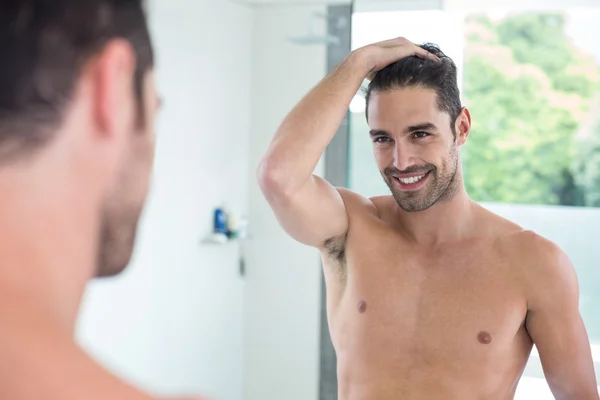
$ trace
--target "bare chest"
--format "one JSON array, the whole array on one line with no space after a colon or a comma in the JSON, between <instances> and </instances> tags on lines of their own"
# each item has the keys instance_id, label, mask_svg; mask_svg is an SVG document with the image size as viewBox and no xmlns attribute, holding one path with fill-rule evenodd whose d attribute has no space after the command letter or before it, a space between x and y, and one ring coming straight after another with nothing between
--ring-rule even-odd
<instances>
[{"instance_id":1,"label":"bare chest","mask_svg":"<svg viewBox=\"0 0 600 400\"><path fill-rule=\"evenodd\" d=\"M522 290L509 265L495 255L493 249L475 245L432 252L416 250L406 246L391 246L383 241L366 241L348 248L343 296L329 308L332 334L336 346L364 359L386 360L396 365L419 362L439 366L453 365L462 368L481 366L498 357L505 357L515 351L526 351L528 338L523 323L526 313L526 303Z\"/></svg>"}]
</instances>

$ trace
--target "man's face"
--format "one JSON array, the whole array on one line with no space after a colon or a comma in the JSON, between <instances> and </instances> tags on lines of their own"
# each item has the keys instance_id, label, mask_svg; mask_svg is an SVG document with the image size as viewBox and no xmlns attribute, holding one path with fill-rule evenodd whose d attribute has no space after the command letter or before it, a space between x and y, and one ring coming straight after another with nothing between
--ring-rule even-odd
<instances>
[{"instance_id":1,"label":"man's face","mask_svg":"<svg viewBox=\"0 0 600 400\"><path fill-rule=\"evenodd\" d=\"M440 201L445 201L452 198L461 184L459 169L460 156L458 147L463 144L468 132L463 123L466 116L463 111L456 122L450 120L449 113L438 110L436 93L432 90L420 88L404 88L385 92L372 92L369 105L368 118L376 162L384 179L400 207L406 211L424 211ZM456 140L451 127L458 129Z\"/></svg>"},{"instance_id":2,"label":"man's face","mask_svg":"<svg viewBox=\"0 0 600 400\"><path fill-rule=\"evenodd\" d=\"M158 101L155 89L154 76L152 72L148 72L144 79L142 106L144 111L141 117L135 116L129 119L132 121L125 159L114 188L105 200L100 222L101 226L98 261L98 276L108 276L120 273L130 261L134 247L138 222L147 196L154 155L155 142L154 121L158 106Z\"/></svg>"}]
</instances>

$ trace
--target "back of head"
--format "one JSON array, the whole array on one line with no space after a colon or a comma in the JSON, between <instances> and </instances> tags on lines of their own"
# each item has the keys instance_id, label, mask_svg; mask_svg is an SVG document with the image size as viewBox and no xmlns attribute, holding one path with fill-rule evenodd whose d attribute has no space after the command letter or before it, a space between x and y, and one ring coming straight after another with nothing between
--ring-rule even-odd
<instances>
[{"instance_id":1,"label":"back of head","mask_svg":"<svg viewBox=\"0 0 600 400\"><path fill-rule=\"evenodd\" d=\"M154 147L153 118L157 101L151 72L154 61L150 38L141 0L1 0L0 5L0 164L6 172L14 165L34 159L46 163L40 168L27 169L28 174L3 174L7 181L31 179L32 185L20 185L19 198L36 199L30 203L49 218L61 219L59 237L80 241L76 247L66 239L52 247L54 251L61 251L61 246L78 248L83 258L88 259L87 252L98 248L97 270L99 275L118 274L127 264L131 256L138 222L148 189ZM33 245L44 241L45 237L32 238L24 232L19 239ZM25 219L31 212L32 206L19 210ZM87 230L98 230L99 234L81 235ZM61 204L79 204L66 210ZM54 201L42 201L51 196L57 197ZM40 181L52 182L48 185L39 185ZM36 179L40 174L48 174L42 179ZM56 156L43 158L42 153Z\"/></svg>"},{"instance_id":2,"label":"back of head","mask_svg":"<svg viewBox=\"0 0 600 400\"><path fill-rule=\"evenodd\" d=\"M134 87L138 103L141 103L143 73L153 66L153 54L141 0L3 0L0 5L0 163L32 153L50 140L59 125L83 66L92 57L111 39L122 38L130 41L137 58Z\"/></svg>"},{"instance_id":3,"label":"back of head","mask_svg":"<svg viewBox=\"0 0 600 400\"><path fill-rule=\"evenodd\" d=\"M384 92L397 89L412 87L422 88L434 90L437 95L437 101L439 109L448 113L453 123L460 113L461 109L460 95L457 83L457 69L453 60L444 54L435 44L424 44L419 46L437 56L442 61L438 62L414 56L407 57L389 65L378 72L368 86L366 92L367 115L368 117L368 106L371 95L375 92Z\"/></svg>"}]
</instances>

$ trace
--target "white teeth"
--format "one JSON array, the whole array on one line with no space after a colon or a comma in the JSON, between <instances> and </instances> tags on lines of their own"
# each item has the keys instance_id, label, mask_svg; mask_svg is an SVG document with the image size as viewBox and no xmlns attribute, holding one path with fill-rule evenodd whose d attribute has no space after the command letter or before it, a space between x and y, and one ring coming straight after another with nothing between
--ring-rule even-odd
<instances>
[{"instance_id":1,"label":"white teeth","mask_svg":"<svg viewBox=\"0 0 600 400\"><path fill-rule=\"evenodd\" d=\"M405 184L411 184L420 181L425 175L424 173L423 175L407 178L398 178L400 181L401 182Z\"/></svg>"}]
</instances>

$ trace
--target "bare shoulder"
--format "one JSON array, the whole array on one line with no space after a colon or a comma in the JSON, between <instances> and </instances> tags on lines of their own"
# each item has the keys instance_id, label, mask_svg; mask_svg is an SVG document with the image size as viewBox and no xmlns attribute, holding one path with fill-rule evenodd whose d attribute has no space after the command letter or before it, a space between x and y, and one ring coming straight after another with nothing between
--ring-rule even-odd
<instances>
[{"instance_id":1,"label":"bare shoulder","mask_svg":"<svg viewBox=\"0 0 600 400\"><path fill-rule=\"evenodd\" d=\"M571 270L572 266L567 254L555 243L531 230L523 230L511 234L504 238L506 245L514 248L513 255L516 259L523 260L526 265L522 266L536 273L558 273L562 271Z\"/></svg>"},{"instance_id":2,"label":"bare shoulder","mask_svg":"<svg viewBox=\"0 0 600 400\"><path fill-rule=\"evenodd\" d=\"M496 248L499 252L501 258L510 264L511 268L521 277L528 287L546 285L554 281L572 281L575 277L573 267L567 255L557 244L533 231L525 229L515 223L485 209L483 220L486 224L489 234L495 238Z\"/></svg>"},{"instance_id":3,"label":"bare shoulder","mask_svg":"<svg viewBox=\"0 0 600 400\"><path fill-rule=\"evenodd\" d=\"M393 209L397 204L392 195L384 195L371 197L367 197L360 194L349 189L341 187L336 187L336 189L340 194L349 212L365 212L371 214L381 214Z\"/></svg>"},{"instance_id":4,"label":"bare shoulder","mask_svg":"<svg viewBox=\"0 0 600 400\"><path fill-rule=\"evenodd\" d=\"M360 194L346 188L337 187L336 189L340 194L344 202L348 215L350 218L358 216L362 214L372 214L377 213L377 208L372 198L368 198Z\"/></svg>"},{"instance_id":5,"label":"bare shoulder","mask_svg":"<svg viewBox=\"0 0 600 400\"><path fill-rule=\"evenodd\" d=\"M0 304L10 304L13 310L17 310L11 320L0 332L0 350L3 355L0 359L0 398L9 399L82 398L89 400L111 399L150 400L149 396L128 385L92 359L84 350L79 347L67 330L36 306L29 306L34 303L20 296L2 294ZM6 306L1 306L0 312L7 310ZM5 312L2 315L12 315Z\"/></svg>"},{"instance_id":6,"label":"bare shoulder","mask_svg":"<svg viewBox=\"0 0 600 400\"><path fill-rule=\"evenodd\" d=\"M555 243L531 230L523 230L506 236L503 241L503 248L510 253L509 259L515 272L522 283L530 305L553 302L553 299L561 299L568 293L576 293L578 285L577 277L573 266L566 252Z\"/></svg>"},{"instance_id":7,"label":"bare shoulder","mask_svg":"<svg viewBox=\"0 0 600 400\"><path fill-rule=\"evenodd\" d=\"M336 189L340 194L344 200L344 202L351 206L369 206L373 204L371 199L364 196L347 188L340 187L336 187Z\"/></svg>"}]
</instances>

